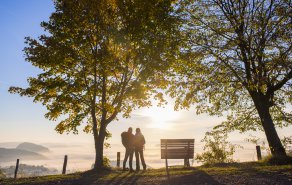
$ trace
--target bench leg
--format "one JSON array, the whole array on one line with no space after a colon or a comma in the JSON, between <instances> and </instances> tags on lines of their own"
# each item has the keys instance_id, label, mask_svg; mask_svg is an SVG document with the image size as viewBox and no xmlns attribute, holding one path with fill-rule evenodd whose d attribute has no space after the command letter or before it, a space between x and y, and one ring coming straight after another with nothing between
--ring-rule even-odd
<instances>
[{"instance_id":1,"label":"bench leg","mask_svg":"<svg viewBox=\"0 0 292 185\"><path fill-rule=\"evenodd\" d=\"M165 159L166 165L166 169L168 181L168 184L170 185L170 177L169 173L168 164L167 158Z\"/></svg>"},{"instance_id":2,"label":"bench leg","mask_svg":"<svg viewBox=\"0 0 292 185\"><path fill-rule=\"evenodd\" d=\"M184 161L184 167L190 167L190 163L188 158L185 158Z\"/></svg>"}]
</instances>

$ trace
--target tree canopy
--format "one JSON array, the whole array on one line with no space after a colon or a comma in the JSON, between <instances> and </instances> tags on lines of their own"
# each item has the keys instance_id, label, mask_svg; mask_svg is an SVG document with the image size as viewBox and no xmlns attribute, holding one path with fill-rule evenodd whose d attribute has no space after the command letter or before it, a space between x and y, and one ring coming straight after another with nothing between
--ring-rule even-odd
<instances>
[{"instance_id":1,"label":"tree canopy","mask_svg":"<svg viewBox=\"0 0 292 185\"><path fill-rule=\"evenodd\" d=\"M172 77L173 85L169 91L171 96L176 98L176 108L188 108L194 104L198 113L208 113L212 115L220 115L227 114L227 120L215 128L225 131L238 130L242 132L250 130L264 130L273 154L286 155L274 126L284 127L292 123L292 112L286 109L287 105L292 103L292 31L292 10L291 1L273 0L198 0L186 1L182 0L180 8L178 13L185 21L181 29L184 34L184 40L182 48L180 61L174 64L173 70L178 76Z\"/></svg>"},{"instance_id":2,"label":"tree canopy","mask_svg":"<svg viewBox=\"0 0 292 185\"><path fill-rule=\"evenodd\" d=\"M36 39L27 37L25 41L27 45L24 49L26 60L43 71L36 77L28 77L29 87L25 88L15 87L10 88L10 93L17 93L23 96L33 97L35 102L40 102L47 107L46 119L59 121L55 131L60 133L67 132L78 133L78 126L85 124L84 131L93 133L95 143L96 155L95 168L103 167L103 149L104 141L110 134L106 129L108 124L117 118L119 113L128 118L132 110L138 107L148 106L152 103L148 100L153 93L156 98L162 98L160 94L153 89L157 86L164 86L162 72L169 65L167 61L171 59L171 52L176 51L176 42L175 37L177 20L172 14L172 5L170 0L149 1L137 0L55 0L56 11L50 16L50 21L40 23L47 33Z\"/></svg>"}]
</instances>

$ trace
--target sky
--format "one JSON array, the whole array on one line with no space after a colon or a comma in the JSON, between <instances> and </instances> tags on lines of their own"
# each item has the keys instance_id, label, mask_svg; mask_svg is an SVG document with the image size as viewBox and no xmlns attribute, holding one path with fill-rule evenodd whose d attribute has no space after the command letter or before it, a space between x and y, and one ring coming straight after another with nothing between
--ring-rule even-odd
<instances>
[{"instance_id":1,"label":"sky","mask_svg":"<svg viewBox=\"0 0 292 185\"><path fill-rule=\"evenodd\" d=\"M23 48L25 47L24 38L28 36L35 38L44 33L39 24L43 21L47 21L50 15L54 10L53 2L50 0L0 0L0 94L0 143L7 142L20 142L49 143L65 143L69 145L75 143L86 143L93 146L93 138L91 134L87 134L80 132L78 135L68 134L59 135L54 129L57 123L48 120L43 117L47 110L39 103L33 103L33 98L21 97L16 94L12 94L8 93L8 87L13 86L27 87L27 77L38 75L39 70L24 60ZM158 107L146 108L134 111L130 119L120 119L111 123L108 128L113 136L108 140L112 145L112 150L115 150L113 146L120 145L121 140L120 135L122 131L126 131L129 126L135 128L140 127L146 139L146 143L150 143L159 144L161 138L194 138L197 144L204 137L204 133L209 130L214 126L224 120L224 117L213 117L206 115L195 115L195 109L176 111L173 110L173 101L168 97L169 103L165 108ZM237 142L243 142L250 134L239 134L235 132L230 135L230 141ZM281 137L291 135L292 127L278 130ZM264 138L264 134L259 132L252 134Z\"/></svg>"}]
</instances>

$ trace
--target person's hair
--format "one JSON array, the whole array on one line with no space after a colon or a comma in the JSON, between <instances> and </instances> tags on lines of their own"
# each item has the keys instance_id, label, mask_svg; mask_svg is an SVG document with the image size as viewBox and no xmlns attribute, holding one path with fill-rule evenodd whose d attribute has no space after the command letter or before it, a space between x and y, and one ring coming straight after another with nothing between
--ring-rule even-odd
<instances>
[{"instance_id":1,"label":"person's hair","mask_svg":"<svg viewBox=\"0 0 292 185\"><path fill-rule=\"evenodd\" d=\"M140 133L141 132L140 128L136 128L136 132Z\"/></svg>"},{"instance_id":2,"label":"person's hair","mask_svg":"<svg viewBox=\"0 0 292 185\"><path fill-rule=\"evenodd\" d=\"M132 127L129 127L128 130L128 132L133 130Z\"/></svg>"}]
</instances>

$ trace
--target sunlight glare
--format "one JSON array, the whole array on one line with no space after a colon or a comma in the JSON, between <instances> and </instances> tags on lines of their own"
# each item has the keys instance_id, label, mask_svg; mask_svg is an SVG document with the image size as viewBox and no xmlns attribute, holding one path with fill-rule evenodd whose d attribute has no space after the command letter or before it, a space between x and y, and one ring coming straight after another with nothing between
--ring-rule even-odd
<instances>
[{"instance_id":1,"label":"sunlight glare","mask_svg":"<svg viewBox=\"0 0 292 185\"><path fill-rule=\"evenodd\" d=\"M151 128L166 129L170 129L172 126L172 122L176 120L178 118L179 112L173 110L173 106L169 105L168 105L163 108L164 107L159 107L155 106L148 108L143 109L140 114L144 116L150 117L151 121L151 122L148 126Z\"/></svg>"}]
</instances>

